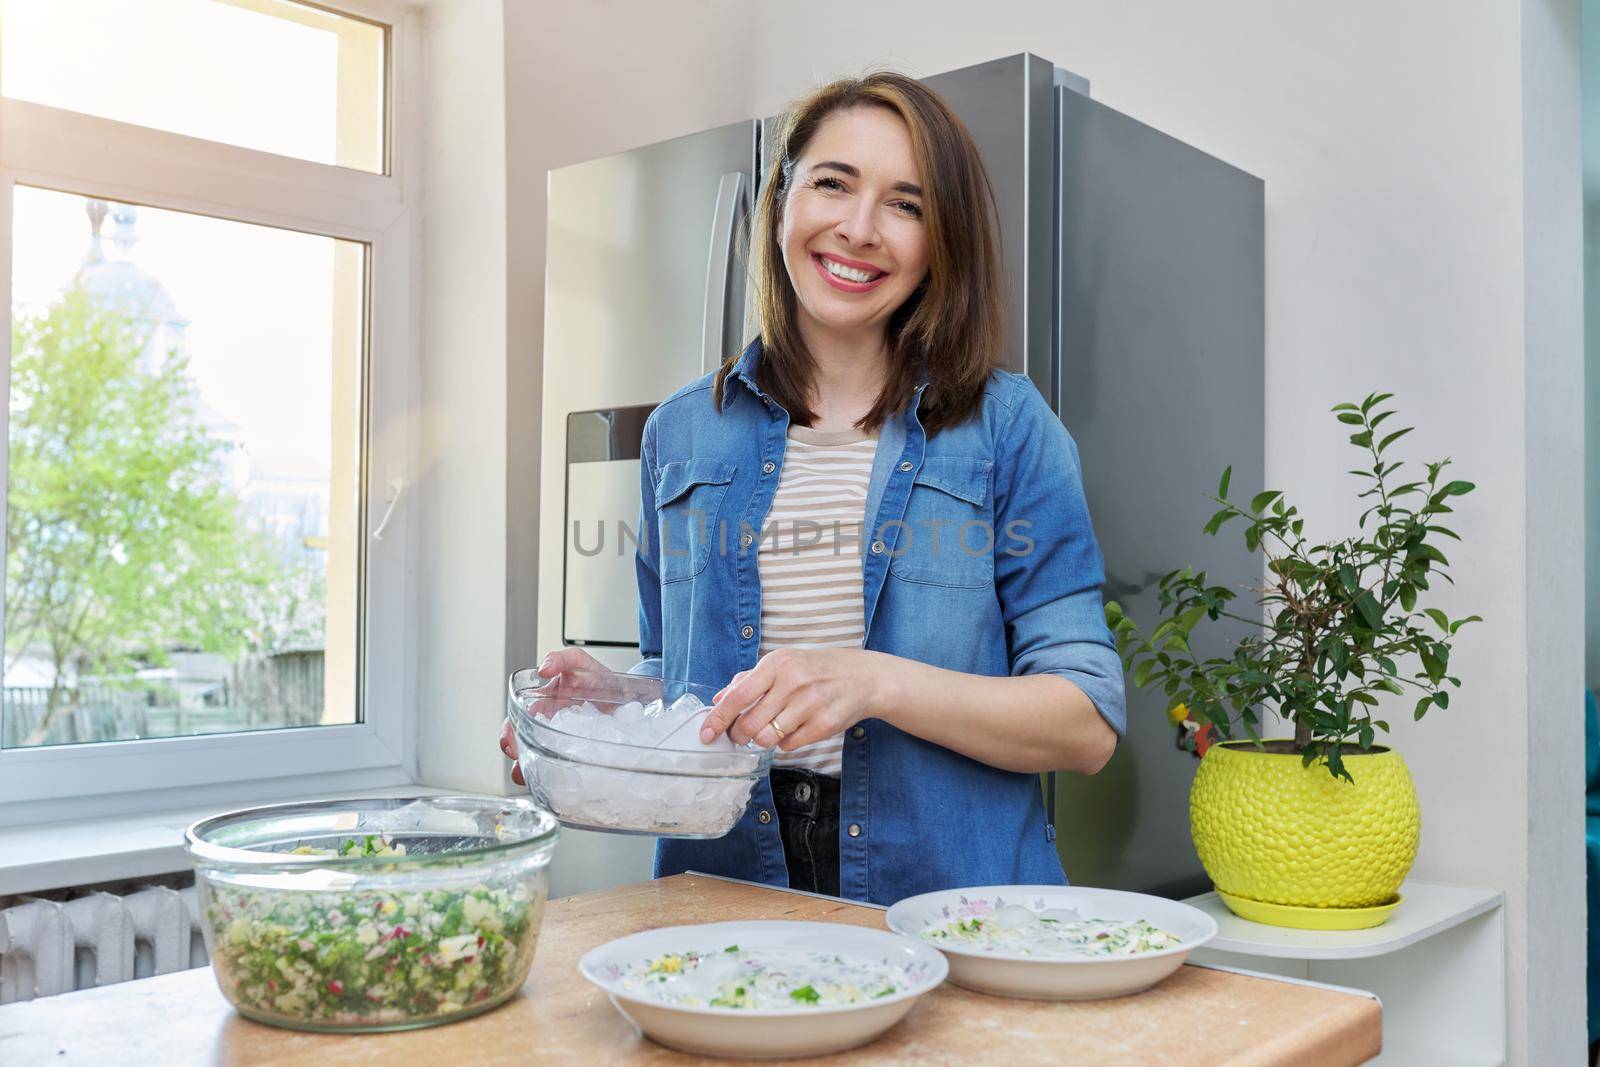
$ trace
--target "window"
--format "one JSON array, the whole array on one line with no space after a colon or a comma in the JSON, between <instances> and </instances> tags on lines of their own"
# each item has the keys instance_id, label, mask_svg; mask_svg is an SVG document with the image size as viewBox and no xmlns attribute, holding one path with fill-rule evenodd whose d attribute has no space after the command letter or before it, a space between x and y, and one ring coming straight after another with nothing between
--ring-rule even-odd
<instances>
[{"instance_id":1,"label":"window","mask_svg":"<svg viewBox=\"0 0 1600 1067\"><path fill-rule=\"evenodd\" d=\"M407 305L414 194L403 88L412 24L370 0L351 0L349 12L273 0L0 0L0 227L10 254L0 259L13 319L2 367L8 392L4 461L6 575L0 614L5 666L0 705L0 826L45 803L246 779L361 772L407 781L414 771L405 666L413 662L405 494L414 354Z\"/></svg>"},{"instance_id":2,"label":"window","mask_svg":"<svg viewBox=\"0 0 1600 1067\"><path fill-rule=\"evenodd\" d=\"M297 158L384 173L384 30L381 25L281 0L3 0L0 17L6 35L0 45L0 96Z\"/></svg>"}]
</instances>

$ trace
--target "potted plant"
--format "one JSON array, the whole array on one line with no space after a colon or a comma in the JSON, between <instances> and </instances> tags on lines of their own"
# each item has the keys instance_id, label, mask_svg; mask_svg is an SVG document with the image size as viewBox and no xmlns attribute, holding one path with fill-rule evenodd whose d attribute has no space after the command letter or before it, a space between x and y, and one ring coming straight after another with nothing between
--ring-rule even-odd
<instances>
[{"instance_id":1,"label":"potted plant","mask_svg":"<svg viewBox=\"0 0 1600 1067\"><path fill-rule=\"evenodd\" d=\"M1403 696L1416 719L1449 705L1449 690L1461 684L1450 672L1451 639L1476 616L1453 619L1437 608L1418 606L1435 579L1449 580L1440 542L1459 537L1444 524L1452 499L1473 491L1472 483L1443 478L1449 459L1425 465L1426 477L1399 481L1404 463L1388 458L1389 447L1412 430L1389 424L1388 393L1332 408L1340 422L1355 428L1348 440L1363 453L1359 499L1367 502L1354 536L1316 544L1305 539L1302 518L1276 489L1260 492L1244 508L1228 499L1231 467L1223 472L1214 500L1220 507L1203 528L1212 537L1232 520L1241 520L1246 548L1265 553L1265 584L1255 591L1262 615L1242 614L1233 603L1236 593L1187 568L1166 574L1159 582L1160 619L1148 635L1112 601L1106 615L1135 686L1162 688L1173 721L1193 720L1202 757L1191 792L1191 831L1200 860L1229 908L1247 918L1286 926L1350 929L1376 925L1387 919L1417 852L1421 818L1412 781L1399 753L1373 742L1390 724L1377 716ZM1225 617L1260 628L1223 655L1202 659L1190 647L1196 626ZM1293 738L1261 738L1262 716L1270 711L1294 724Z\"/></svg>"}]
</instances>

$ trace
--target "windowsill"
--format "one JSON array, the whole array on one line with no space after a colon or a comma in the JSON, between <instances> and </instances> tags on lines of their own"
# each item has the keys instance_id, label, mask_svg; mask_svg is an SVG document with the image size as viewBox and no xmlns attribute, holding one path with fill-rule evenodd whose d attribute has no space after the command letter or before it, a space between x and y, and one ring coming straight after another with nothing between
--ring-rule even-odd
<instances>
[{"instance_id":1,"label":"windowsill","mask_svg":"<svg viewBox=\"0 0 1600 1067\"><path fill-rule=\"evenodd\" d=\"M180 872L190 868L182 840L185 829L196 820L229 809L228 805L213 804L151 812L117 818L34 824L23 827L0 828L0 896ZM438 795L460 791L418 785L317 793L317 799Z\"/></svg>"}]
</instances>

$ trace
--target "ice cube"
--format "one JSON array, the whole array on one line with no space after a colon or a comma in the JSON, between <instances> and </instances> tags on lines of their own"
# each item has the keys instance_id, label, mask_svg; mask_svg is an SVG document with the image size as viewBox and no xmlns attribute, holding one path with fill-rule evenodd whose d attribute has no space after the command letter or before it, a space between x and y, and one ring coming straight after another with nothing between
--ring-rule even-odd
<instances>
[{"instance_id":1,"label":"ice cube","mask_svg":"<svg viewBox=\"0 0 1600 1067\"><path fill-rule=\"evenodd\" d=\"M670 707L666 710L666 714L675 722L691 715L705 707L704 703L691 693L685 693L672 703Z\"/></svg>"},{"instance_id":2,"label":"ice cube","mask_svg":"<svg viewBox=\"0 0 1600 1067\"><path fill-rule=\"evenodd\" d=\"M700 731L712 709L702 708L683 721L678 727L658 742L661 746L682 751L705 753L722 752L733 752L737 747L725 732L720 734L708 745L700 740Z\"/></svg>"},{"instance_id":3,"label":"ice cube","mask_svg":"<svg viewBox=\"0 0 1600 1067\"><path fill-rule=\"evenodd\" d=\"M1042 920L1048 920L1063 923L1077 923L1082 921L1080 914L1073 909L1055 908L1050 908L1040 911L1038 917Z\"/></svg>"},{"instance_id":4,"label":"ice cube","mask_svg":"<svg viewBox=\"0 0 1600 1067\"><path fill-rule=\"evenodd\" d=\"M987 924L1002 929L1022 929L1037 926L1039 921L1038 917L1031 909L1013 904L995 909L986 920Z\"/></svg>"},{"instance_id":5,"label":"ice cube","mask_svg":"<svg viewBox=\"0 0 1600 1067\"><path fill-rule=\"evenodd\" d=\"M616 707L611 714L612 721L622 727L629 728L639 725L645 719L645 708L639 701L630 701Z\"/></svg>"}]
</instances>

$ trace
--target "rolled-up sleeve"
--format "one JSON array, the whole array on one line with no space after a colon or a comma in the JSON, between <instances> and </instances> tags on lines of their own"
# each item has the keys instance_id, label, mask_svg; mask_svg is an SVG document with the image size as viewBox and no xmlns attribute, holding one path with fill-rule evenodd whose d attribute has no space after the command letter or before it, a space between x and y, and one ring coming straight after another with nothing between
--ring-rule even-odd
<instances>
[{"instance_id":1,"label":"rolled-up sleeve","mask_svg":"<svg viewBox=\"0 0 1600 1067\"><path fill-rule=\"evenodd\" d=\"M655 483L656 477L654 419L653 414L646 422L642 436L640 470L641 506L635 557L635 566L639 605L638 616L641 659L627 673L661 678L663 673L661 599L660 578L655 559Z\"/></svg>"},{"instance_id":2,"label":"rolled-up sleeve","mask_svg":"<svg viewBox=\"0 0 1600 1067\"><path fill-rule=\"evenodd\" d=\"M1005 627L1012 675L1055 674L1076 683L1121 739L1127 730L1123 669L1105 620L1100 590L1104 579L1104 560L1095 538L1085 497L1077 445L1030 381L1017 376L1011 413L1013 422L997 444L995 484L995 582Z\"/></svg>"}]
</instances>

